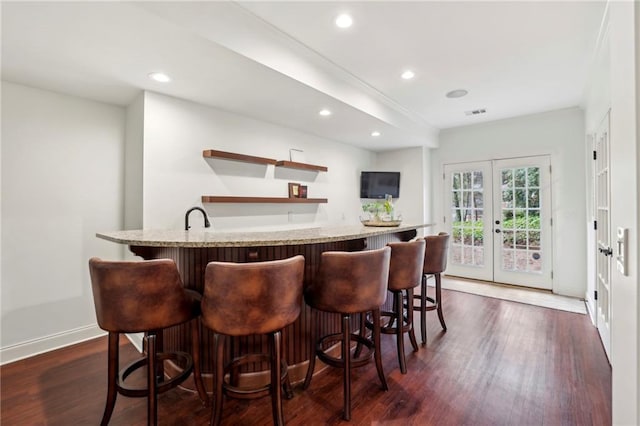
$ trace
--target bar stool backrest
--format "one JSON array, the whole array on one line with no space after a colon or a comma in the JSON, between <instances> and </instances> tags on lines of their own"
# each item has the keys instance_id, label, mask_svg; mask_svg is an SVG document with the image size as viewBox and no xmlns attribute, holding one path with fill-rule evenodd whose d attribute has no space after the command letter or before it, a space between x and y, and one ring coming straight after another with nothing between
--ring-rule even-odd
<instances>
[{"instance_id":1,"label":"bar stool backrest","mask_svg":"<svg viewBox=\"0 0 640 426\"><path fill-rule=\"evenodd\" d=\"M423 270L424 274L435 274L444 272L446 270L447 262L447 257L449 242L449 233L441 232L437 235L425 236L426 245Z\"/></svg>"},{"instance_id":2,"label":"bar stool backrest","mask_svg":"<svg viewBox=\"0 0 640 426\"><path fill-rule=\"evenodd\" d=\"M387 244L391 249L388 289L397 291L415 287L420 285L423 272L423 264L425 257L425 249L426 243L424 239L420 239L412 242L395 242Z\"/></svg>"},{"instance_id":3,"label":"bar stool backrest","mask_svg":"<svg viewBox=\"0 0 640 426\"><path fill-rule=\"evenodd\" d=\"M391 248L385 247L380 249L357 252L324 252L321 256L319 279L308 287L305 291L305 298L310 306L326 312L351 313L363 312L379 308L386 300Z\"/></svg>"},{"instance_id":4,"label":"bar stool backrest","mask_svg":"<svg viewBox=\"0 0 640 426\"><path fill-rule=\"evenodd\" d=\"M262 262L242 263L220 262L211 262L206 266L204 294L201 304L203 316L202 320L207 327L217 333L233 336L241 336L255 334L267 334L280 330L297 319L300 313L302 302L302 290L305 258L299 255L288 259Z\"/></svg>"},{"instance_id":5,"label":"bar stool backrest","mask_svg":"<svg viewBox=\"0 0 640 426\"><path fill-rule=\"evenodd\" d=\"M89 266L97 320L99 327L109 332L129 333L163 329L189 320L199 313L193 311L194 305L183 287L177 268L173 260L165 259L138 261L106 261L94 257L89 260Z\"/></svg>"}]
</instances>

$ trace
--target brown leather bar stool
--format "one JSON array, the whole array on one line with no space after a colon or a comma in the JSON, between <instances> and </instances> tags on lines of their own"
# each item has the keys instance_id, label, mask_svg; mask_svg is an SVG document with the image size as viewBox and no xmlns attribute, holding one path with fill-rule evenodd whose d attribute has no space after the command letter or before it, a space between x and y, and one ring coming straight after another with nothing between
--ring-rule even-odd
<instances>
[{"instance_id":1,"label":"brown leather bar stool","mask_svg":"<svg viewBox=\"0 0 640 426\"><path fill-rule=\"evenodd\" d=\"M387 244L391 249L391 254L388 285L388 290L393 293L393 312L382 311L382 317L391 317L386 326L381 326L381 332L387 334L396 334L398 360L401 373L407 374L404 346L404 334L408 333L414 352L419 351L415 336L413 324L413 310L409 308L405 314L404 295L408 301L412 301L414 296L414 288L420 285L425 255L425 239L420 239L416 241L391 243ZM366 325L371 328L370 324Z\"/></svg>"},{"instance_id":2,"label":"brown leather bar stool","mask_svg":"<svg viewBox=\"0 0 640 426\"><path fill-rule=\"evenodd\" d=\"M282 384L290 394L291 387L287 373L287 366L281 354L281 330L296 321L299 316L302 304L302 288L304 269L304 256L296 256L285 260L245 263L211 262L206 266L204 295L202 301L202 323L214 332L214 404L212 408L211 425L219 425L222 418L223 393L231 397L246 399L257 398L271 394L273 422L277 425L284 425L284 418L282 404ZM247 336L267 333L270 349L270 354L247 354L231 360L228 364L224 364L225 341L227 336ZM255 389L248 389L235 386L232 380L225 380L225 373L234 374L243 364L270 360L270 385Z\"/></svg>"},{"instance_id":3,"label":"brown leather bar stool","mask_svg":"<svg viewBox=\"0 0 640 426\"><path fill-rule=\"evenodd\" d=\"M351 369L365 365L374 355L377 372L384 391L388 389L382 366L380 347L380 309L386 299L391 249L387 247L381 249L359 252L324 252L321 256L319 279L305 289L305 300L308 305L316 310L342 314L341 332L323 336L316 340L316 331L314 325L311 326L311 355L309 365L303 389L309 388L315 366L315 355L326 364L343 369L343 419L350 420L351 414L351 373ZM363 315L372 311L373 323L372 340L364 338L363 329L360 334L351 333L350 326L351 315L359 313ZM341 342L341 358L336 358L324 352L330 342ZM368 348L368 356L360 357L351 354L351 340Z\"/></svg>"},{"instance_id":4,"label":"brown leather bar stool","mask_svg":"<svg viewBox=\"0 0 640 426\"><path fill-rule=\"evenodd\" d=\"M130 397L148 397L148 424L157 424L157 395L175 387L184 381L193 372L197 389L202 402L207 400L199 365L199 340L198 319L200 312L200 295L193 291L184 289L175 263L171 260L154 260L130 262L124 261L104 261L93 257L89 262L89 266L97 320L100 327L108 332L108 382L107 399L101 424L106 425L110 420L118 393ZM162 353L162 330L191 320L192 355L182 352ZM131 363L119 371L119 334L145 332L146 356ZM147 367L147 387L137 388L128 386L125 381L130 374L141 367ZM182 372L172 378L165 380L163 361L172 361L183 368Z\"/></svg>"},{"instance_id":5,"label":"brown leather bar stool","mask_svg":"<svg viewBox=\"0 0 640 426\"><path fill-rule=\"evenodd\" d=\"M419 299L419 305L414 305L414 311L420 311L422 345L425 345L427 340L426 327L426 312L436 310L443 329L446 333L447 329L443 316L441 292L441 273L445 271L447 264L447 257L449 242L449 235L445 232L441 232L437 235L427 236L424 239L426 243L421 290L421 294L414 296L414 299ZM427 296L427 281L432 275L435 279L435 298Z\"/></svg>"}]
</instances>

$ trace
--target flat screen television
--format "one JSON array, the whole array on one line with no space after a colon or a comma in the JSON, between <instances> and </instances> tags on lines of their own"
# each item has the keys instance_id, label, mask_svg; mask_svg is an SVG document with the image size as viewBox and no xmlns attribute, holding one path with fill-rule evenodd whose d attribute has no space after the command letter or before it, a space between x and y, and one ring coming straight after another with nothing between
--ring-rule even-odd
<instances>
[{"instance_id":1,"label":"flat screen television","mask_svg":"<svg viewBox=\"0 0 640 426\"><path fill-rule=\"evenodd\" d=\"M390 194L394 198L398 198L399 194L400 172L388 172L366 171L361 171L360 192L360 198L377 199L381 199L385 198L386 194Z\"/></svg>"}]
</instances>

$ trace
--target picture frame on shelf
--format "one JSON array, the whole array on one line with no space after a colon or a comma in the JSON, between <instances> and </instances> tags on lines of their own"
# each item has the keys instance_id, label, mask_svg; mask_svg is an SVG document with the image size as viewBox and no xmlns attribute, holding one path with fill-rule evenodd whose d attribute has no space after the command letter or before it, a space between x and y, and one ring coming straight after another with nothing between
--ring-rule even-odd
<instances>
[{"instance_id":1,"label":"picture frame on shelf","mask_svg":"<svg viewBox=\"0 0 640 426\"><path fill-rule=\"evenodd\" d=\"M289 198L301 198L300 187L302 186L298 183L294 183L290 182L288 184L288 194Z\"/></svg>"},{"instance_id":2,"label":"picture frame on shelf","mask_svg":"<svg viewBox=\"0 0 640 426\"><path fill-rule=\"evenodd\" d=\"M300 198L307 198L307 189L308 189L306 185L300 185L299 190Z\"/></svg>"}]
</instances>

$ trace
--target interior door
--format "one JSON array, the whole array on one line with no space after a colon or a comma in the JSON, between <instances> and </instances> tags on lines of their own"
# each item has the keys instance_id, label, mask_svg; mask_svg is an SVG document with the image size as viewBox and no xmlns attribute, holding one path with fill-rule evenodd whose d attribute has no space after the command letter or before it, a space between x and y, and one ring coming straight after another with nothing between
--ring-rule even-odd
<instances>
[{"instance_id":1,"label":"interior door","mask_svg":"<svg viewBox=\"0 0 640 426\"><path fill-rule=\"evenodd\" d=\"M547 289L552 289L551 222L550 165L549 156L531 157L445 165L444 170L446 213L444 219L451 237L447 274L469 278Z\"/></svg>"},{"instance_id":2,"label":"interior door","mask_svg":"<svg viewBox=\"0 0 640 426\"><path fill-rule=\"evenodd\" d=\"M596 258L596 316L597 326L606 354L610 358L611 335L610 330L610 308L611 293L610 284L612 257L610 222L610 173L609 150L609 115L607 113L596 134L595 141L595 176L596 228L597 253Z\"/></svg>"}]
</instances>

